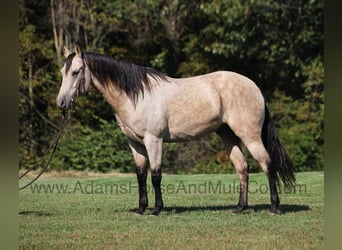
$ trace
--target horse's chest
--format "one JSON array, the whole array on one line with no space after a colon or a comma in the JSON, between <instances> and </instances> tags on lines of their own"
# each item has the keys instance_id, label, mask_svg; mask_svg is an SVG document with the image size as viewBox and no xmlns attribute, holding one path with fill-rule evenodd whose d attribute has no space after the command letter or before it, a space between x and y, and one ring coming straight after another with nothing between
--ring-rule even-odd
<instances>
[{"instance_id":1,"label":"horse's chest","mask_svg":"<svg viewBox=\"0 0 342 250\"><path fill-rule=\"evenodd\" d=\"M132 140L142 143L143 141L143 133L139 133L138 130L139 129L133 128L122 121L117 117L116 117L118 124L120 128L125 135Z\"/></svg>"}]
</instances>

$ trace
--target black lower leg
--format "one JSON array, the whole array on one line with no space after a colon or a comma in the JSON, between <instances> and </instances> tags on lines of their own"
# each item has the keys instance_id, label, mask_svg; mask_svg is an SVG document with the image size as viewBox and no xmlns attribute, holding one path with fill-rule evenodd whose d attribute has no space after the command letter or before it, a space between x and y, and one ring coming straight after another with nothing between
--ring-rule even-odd
<instances>
[{"instance_id":1,"label":"black lower leg","mask_svg":"<svg viewBox=\"0 0 342 250\"><path fill-rule=\"evenodd\" d=\"M233 213L240 213L246 209L247 209L248 205L248 175L247 175L245 184L240 183L240 188L239 201L237 206L233 211Z\"/></svg>"},{"instance_id":2,"label":"black lower leg","mask_svg":"<svg viewBox=\"0 0 342 250\"><path fill-rule=\"evenodd\" d=\"M152 210L152 215L159 215L160 212L163 207L163 203L161 189L161 178L162 180L161 170L156 170L158 171L152 171L151 175L153 187L154 187L155 195L155 206L153 212Z\"/></svg>"},{"instance_id":3,"label":"black lower leg","mask_svg":"<svg viewBox=\"0 0 342 250\"><path fill-rule=\"evenodd\" d=\"M270 208L271 213L275 213L276 214L278 213L278 209L280 202L277 190L276 180L276 176L269 175L268 177L269 181L270 194L271 206L271 210Z\"/></svg>"},{"instance_id":4,"label":"black lower leg","mask_svg":"<svg viewBox=\"0 0 342 250\"><path fill-rule=\"evenodd\" d=\"M143 214L145 210L148 205L148 200L146 183L147 175L147 171L146 169L142 170L141 169L137 169L136 174L137 172L137 177L139 188L139 206L137 210L136 211L137 214Z\"/></svg>"}]
</instances>

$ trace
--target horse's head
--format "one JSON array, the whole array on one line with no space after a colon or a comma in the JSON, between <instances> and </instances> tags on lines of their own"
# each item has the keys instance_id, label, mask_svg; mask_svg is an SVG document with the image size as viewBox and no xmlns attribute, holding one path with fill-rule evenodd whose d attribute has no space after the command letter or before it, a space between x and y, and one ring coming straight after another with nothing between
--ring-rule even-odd
<instances>
[{"instance_id":1,"label":"horse's head","mask_svg":"<svg viewBox=\"0 0 342 250\"><path fill-rule=\"evenodd\" d=\"M66 58L66 62L61 70L62 76L62 82L56 102L57 102L58 107L64 110L70 109L80 93L85 93L88 88L89 88L91 79L89 70L84 61L82 52L77 44L74 53L72 53L64 46L64 55Z\"/></svg>"}]
</instances>

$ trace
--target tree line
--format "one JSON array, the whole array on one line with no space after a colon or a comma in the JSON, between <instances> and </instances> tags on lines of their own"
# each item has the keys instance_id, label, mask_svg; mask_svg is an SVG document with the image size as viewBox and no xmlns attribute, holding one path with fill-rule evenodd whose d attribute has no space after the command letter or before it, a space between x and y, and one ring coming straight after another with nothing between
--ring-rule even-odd
<instances>
[{"instance_id":1,"label":"tree line","mask_svg":"<svg viewBox=\"0 0 342 250\"><path fill-rule=\"evenodd\" d=\"M80 0L52 0L48 1L28 0L19 0L19 168L27 168L43 155L59 125L61 114L55 103L61 80L60 70L64 61L61 51L63 44L72 49L77 43L86 51L97 52L145 66L153 67L173 77L184 77L207 73L217 70L231 70L247 76L257 83L264 95L279 134L293 161L296 171L323 170L324 86L323 45L323 0L290 0L286 1L256 0L214 0L210 1L166 0ZM51 167L58 170L71 169L82 170L86 169L105 172L114 169L124 172L134 171L135 167L125 138L116 125L111 108L93 88L83 97L79 98L71 125L61 141ZM197 141L166 145L164 152L164 169L172 173L225 173L234 171L222 144L214 134ZM250 172L256 172L261 169L249 156Z\"/></svg>"}]
</instances>

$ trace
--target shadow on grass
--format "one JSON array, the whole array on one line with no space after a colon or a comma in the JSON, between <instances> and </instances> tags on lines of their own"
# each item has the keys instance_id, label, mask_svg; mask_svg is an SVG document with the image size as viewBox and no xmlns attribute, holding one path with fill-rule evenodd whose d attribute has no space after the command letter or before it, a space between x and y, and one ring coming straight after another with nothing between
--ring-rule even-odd
<instances>
[{"instance_id":1,"label":"shadow on grass","mask_svg":"<svg viewBox=\"0 0 342 250\"><path fill-rule=\"evenodd\" d=\"M169 214L178 214L186 212L190 212L211 211L224 211L233 212L231 211L237 207L232 205L225 206L221 205L223 206L191 206L187 207L183 206L167 207L164 208L163 211L168 213ZM311 210L309 206L305 205L285 204L281 204L279 207L279 212L280 210L281 214L291 213L304 211ZM252 211L255 212L269 211L271 205L267 204L260 204L258 205L254 205L250 206L244 211L241 213L248 213ZM136 210L134 209L129 210L133 212ZM152 208L148 208L147 210L151 210L152 212ZM149 211L146 212L149 213Z\"/></svg>"},{"instance_id":2,"label":"shadow on grass","mask_svg":"<svg viewBox=\"0 0 342 250\"><path fill-rule=\"evenodd\" d=\"M26 216L30 215L37 216L50 216L53 214L42 211L21 211L20 210L19 215Z\"/></svg>"},{"instance_id":3,"label":"shadow on grass","mask_svg":"<svg viewBox=\"0 0 342 250\"><path fill-rule=\"evenodd\" d=\"M231 212L237 206L230 205L226 206L220 205L222 206L187 206L189 207L182 206L170 207L166 207L162 210L168 214L179 214L187 212L215 211L224 211ZM283 204L279 206L279 210L282 214L298 212L304 211L311 210L309 206L305 205ZM269 211L270 205L268 204L261 204L257 205L249 206L246 210L242 212L242 214L246 213L250 213L251 211L256 212ZM47 212L41 211L20 211L18 215L25 216L39 216L37 217L43 216L47 217L48 216L52 216L53 214ZM147 212L144 214L148 214L154 209L151 207L147 208ZM135 212L136 209L130 209L131 212ZM119 211L122 212L124 211Z\"/></svg>"},{"instance_id":4,"label":"shadow on grass","mask_svg":"<svg viewBox=\"0 0 342 250\"><path fill-rule=\"evenodd\" d=\"M279 207L279 209L282 214L298 212L311 210L311 208L307 205L286 204L285 204L280 204ZM268 204L258 204L260 205L249 206L249 209L251 209L255 212L257 212L267 210L267 212L270 208L270 205Z\"/></svg>"}]
</instances>

